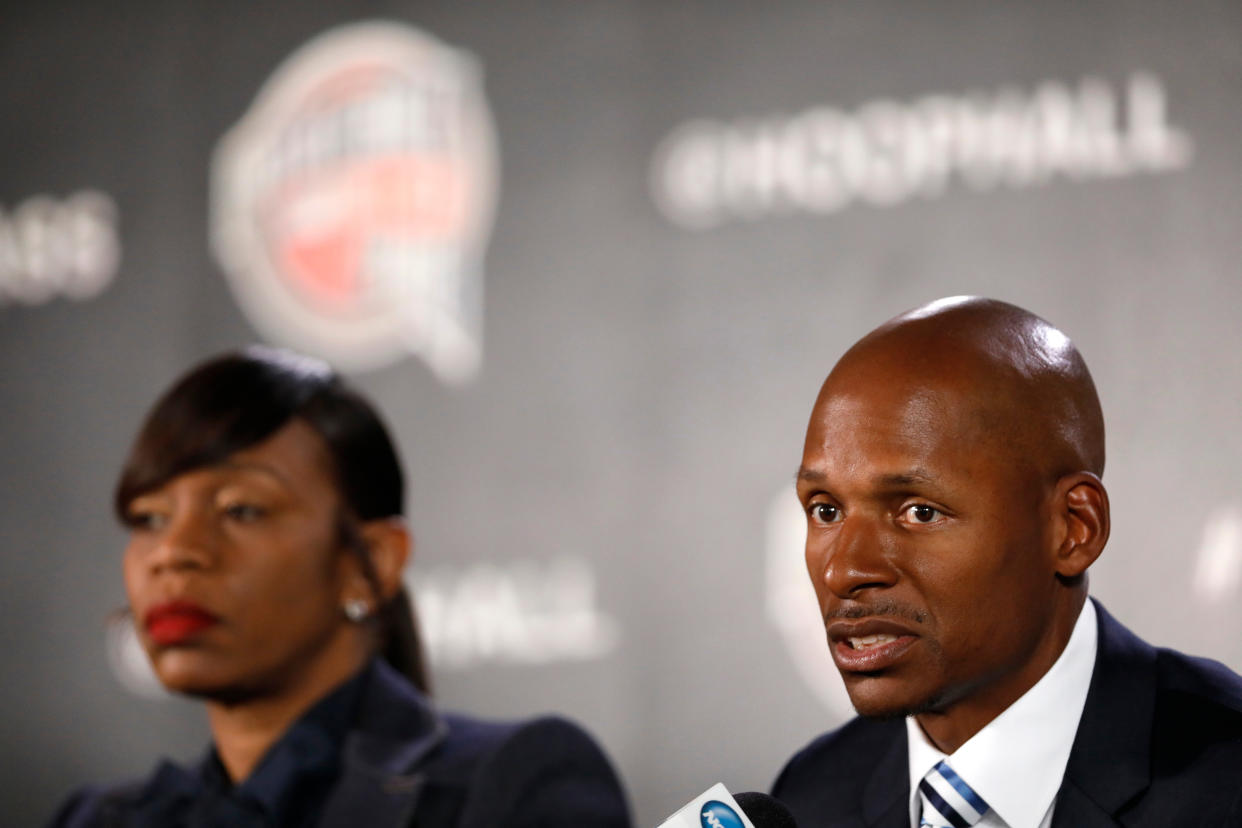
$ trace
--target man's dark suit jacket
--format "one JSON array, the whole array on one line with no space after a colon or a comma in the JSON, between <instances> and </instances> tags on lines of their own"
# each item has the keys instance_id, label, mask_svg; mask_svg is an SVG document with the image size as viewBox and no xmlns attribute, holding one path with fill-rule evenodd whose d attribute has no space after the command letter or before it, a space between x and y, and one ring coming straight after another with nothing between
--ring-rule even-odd
<instances>
[{"instance_id":1,"label":"man's dark suit jacket","mask_svg":"<svg viewBox=\"0 0 1242 828\"><path fill-rule=\"evenodd\" d=\"M1052 828L1219 826L1242 826L1242 678L1218 663L1147 645L1097 605L1099 632L1097 656L1089 692L1054 809ZM816 740L791 759L776 781L772 794L790 807L800 828L849 828L865 826L909 828L909 790L906 729L903 720L875 721L858 718Z\"/></svg>"},{"instance_id":2,"label":"man's dark suit jacket","mask_svg":"<svg viewBox=\"0 0 1242 828\"><path fill-rule=\"evenodd\" d=\"M630 828L628 810L619 781L600 749L579 727L559 718L544 718L516 724L499 724L439 713L405 679L377 660L344 747L343 768L316 824L325 828L408 828L535 828L539 826L598 826ZM102 791L86 790L67 802L52 824L61 828L99 828L128 825L149 783L137 783Z\"/></svg>"}]
</instances>

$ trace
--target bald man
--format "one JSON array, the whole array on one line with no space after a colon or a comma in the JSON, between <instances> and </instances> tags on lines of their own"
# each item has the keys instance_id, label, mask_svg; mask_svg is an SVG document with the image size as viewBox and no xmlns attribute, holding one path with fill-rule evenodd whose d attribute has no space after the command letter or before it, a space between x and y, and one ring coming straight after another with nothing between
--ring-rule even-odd
<instances>
[{"instance_id":1,"label":"bald man","mask_svg":"<svg viewBox=\"0 0 1242 828\"><path fill-rule=\"evenodd\" d=\"M823 385L811 415L796 489L808 520L806 559L834 660L860 717L812 742L785 766L772 792L792 809L801 828L968 826L1023 828L1114 826L1242 826L1242 678L1217 663L1149 646L1088 599L1087 573L1109 536L1109 501L1103 482L1105 425L1087 366L1070 340L1053 326L1021 308L991 300L958 297L939 301L898 317L864 337L841 358Z\"/></svg>"}]
</instances>

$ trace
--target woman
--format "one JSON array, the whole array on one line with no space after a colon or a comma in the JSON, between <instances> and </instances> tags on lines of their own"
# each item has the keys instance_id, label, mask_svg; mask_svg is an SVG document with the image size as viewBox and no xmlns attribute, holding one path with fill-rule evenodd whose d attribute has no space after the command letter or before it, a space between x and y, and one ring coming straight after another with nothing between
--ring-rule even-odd
<instances>
[{"instance_id":1,"label":"woman","mask_svg":"<svg viewBox=\"0 0 1242 828\"><path fill-rule=\"evenodd\" d=\"M607 760L586 734L566 721L549 718L518 724L493 724L441 713L429 704L417 633L400 578L411 544L403 519L403 475L391 440L373 409L320 362L279 351L257 348L208 361L180 379L151 410L125 465L115 493L115 511L130 531L123 566L131 616L156 674L168 689L204 700L214 742L204 759L191 770L164 761L146 781L76 793L53 821L57 826L620 826L629 824L623 794Z\"/></svg>"}]
</instances>

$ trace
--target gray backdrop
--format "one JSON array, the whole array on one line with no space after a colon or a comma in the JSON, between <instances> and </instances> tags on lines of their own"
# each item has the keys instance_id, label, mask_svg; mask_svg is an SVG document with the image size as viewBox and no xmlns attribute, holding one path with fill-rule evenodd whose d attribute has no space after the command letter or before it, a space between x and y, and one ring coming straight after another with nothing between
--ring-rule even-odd
<instances>
[{"instance_id":1,"label":"gray backdrop","mask_svg":"<svg viewBox=\"0 0 1242 828\"><path fill-rule=\"evenodd\" d=\"M160 389L192 362L223 348L272 338L242 312L208 245L210 155L284 58L315 35L353 20L377 18L409 24L477 58L499 145L499 198L483 268L482 363L471 382L447 384L414 355L353 377L387 414L407 461L418 559L410 575L434 619L441 703L496 718L559 710L584 722L610 751L627 782L640 824L651 825L717 779L736 790L765 789L793 749L848 714L816 673L829 655L799 634L800 603L780 590L797 566L787 511L806 418L820 381L844 347L890 315L943 294L982 293L1027 306L1074 337L1094 372L1106 412L1114 537L1092 576L1092 592L1144 636L1242 667L1242 435L1239 429L1242 176L1242 7L1226 0L988 3L395 2L215 3L7 3L0 32L0 358L3 650L0 717L5 824L38 824L72 786L147 772L159 754L193 758L207 739L199 708L145 695L122 646L110 661L108 613L124 601L118 562L123 536L108 514L111 483L140 417ZM79 245L79 283L39 280L60 243Z\"/></svg>"}]
</instances>

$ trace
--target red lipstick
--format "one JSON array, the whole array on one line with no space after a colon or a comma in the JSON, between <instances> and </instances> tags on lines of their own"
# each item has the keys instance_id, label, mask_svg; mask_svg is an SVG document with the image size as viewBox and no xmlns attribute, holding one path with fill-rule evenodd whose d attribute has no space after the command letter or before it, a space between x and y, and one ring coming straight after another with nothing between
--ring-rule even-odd
<instances>
[{"instance_id":1,"label":"red lipstick","mask_svg":"<svg viewBox=\"0 0 1242 828\"><path fill-rule=\"evenodd\" d=\"M152 607L144 617L144 623L147 633L155 644L162 646L173 646L186 643L204 630L218 623L220 619L197 605L186 601L172 601Z\"/></svg>"}]
</instances>

